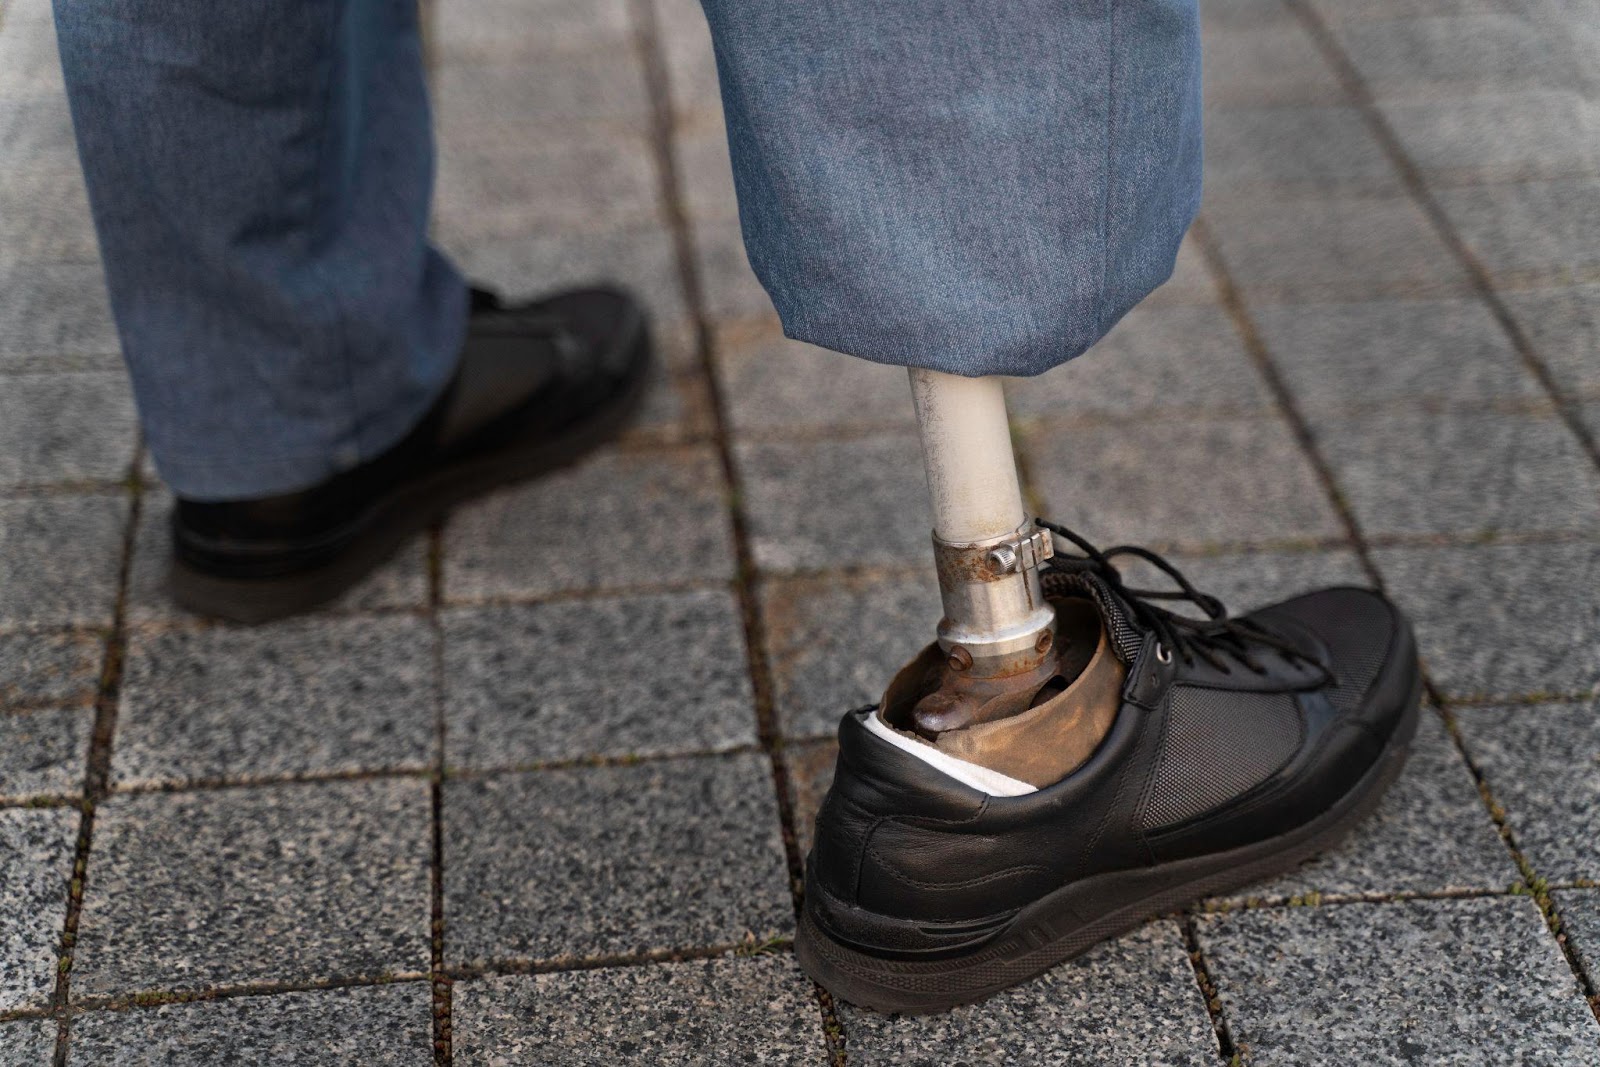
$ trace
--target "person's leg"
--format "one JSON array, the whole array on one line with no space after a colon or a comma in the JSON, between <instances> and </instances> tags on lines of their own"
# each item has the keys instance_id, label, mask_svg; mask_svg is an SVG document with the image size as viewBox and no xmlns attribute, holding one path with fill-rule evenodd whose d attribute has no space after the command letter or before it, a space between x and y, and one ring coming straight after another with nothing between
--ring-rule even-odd
<instances>
[{"instance_id":1,"label":"person's leg","mask_svg":"<svg viewBox=\"0 0 1600 1067\"><path fill-rule=\"evenodd\" d=\"M467 311L466 285L425 239L434 164L415 0L357 0L202 2L194 0L57 0L56 14L63 65L112 303L150 450L164 479L186 499L246 499L304 488L381 453L408 432L438 396L455 368Z\"/></svg>"}]
</instances>

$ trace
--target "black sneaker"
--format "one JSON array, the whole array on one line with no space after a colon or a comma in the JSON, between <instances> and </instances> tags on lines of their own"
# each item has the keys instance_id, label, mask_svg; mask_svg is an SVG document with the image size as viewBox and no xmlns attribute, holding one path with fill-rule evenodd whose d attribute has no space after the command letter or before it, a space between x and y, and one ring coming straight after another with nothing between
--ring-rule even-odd
<instances>
[{"instance_id":1,"label":"black sneaker","mask_svg":"<svg viewBox=\"0 0 1600 1067\"><path fill-rule=\"evenodd\" d=\"M1055 556L1045 574L1046 595L1093 603L1127 675L1111 730L1085 763L1056 783L1022 795L992 796L957 781L884 738L885 728L909 728L908 707L866 708L841 721L836 775L818 816L796 951L805 970L834 995L862 1006L899 1013L937 1011L990 996L1162 914L1283 872L1335 844L1371 810L1403 765L1418 720L1420 677L1411 629L1391 603L1374 591L1339 587L1311 593L1235 619L1153 553L1127 547L1101 553L1069 531L1049 526L1085 554ZM1135 554L1174 577L1181 593L1129 589L1111 561ZM1209 619L1185 619L1151 602L1182 598L1194 603Z\"/></svg>"},{"instance_id":2,"label":"black sneaker","mask_svg":"<svg viewBox=\"0 0 1600 1067\"><path fill-rule=\"evenodd\" d=\"M174 557L169 587L175 600L190 611L240 622L258 623L305 611L336 597L367 574L407 538L471 496L566 465L621 431L643 395L651 353L644 310L629 296L607 288L567 291L532 303L509 306L490 293L474 289L468 331L454 379L416 428L386 453L310 489L282 496L223 503L178 500L172 514Z\"/></svg>"}]
</instances>

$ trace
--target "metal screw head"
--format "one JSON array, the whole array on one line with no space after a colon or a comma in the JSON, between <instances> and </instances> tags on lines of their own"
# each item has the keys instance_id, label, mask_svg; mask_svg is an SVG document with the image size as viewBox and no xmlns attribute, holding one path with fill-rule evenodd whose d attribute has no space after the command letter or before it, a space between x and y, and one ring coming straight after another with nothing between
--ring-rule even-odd
<instances>
[{"instance_id":1,"label":"metal screw head","mask_svg":"<svg viewBox=\"0 0 1600 1067\"><path fill-rule=\"evenodd\" d=\"M1018 563L1018 556L1012 548L1005 546L1001 546L991 551L988 556L988 561L993 569L999 572L1004 573L1011 571Z\"/></svg>"},{"instance_id":2,"label":"metal screw head","mask_svg":"<svg viewBox=\"0 0 1600 1067\"><path fill-rule=\"evenodd\" d=\"M1041 632L1036 642L1035 648L1037 652L1042 653L1047 652L1053 644L1053 636L1051 631L1047 629Z\"/></svg>"},{"instance_id":3,"label":"metal screw head","mask_svg":"<svg viewBox=\"0 0 1600 1067\"><path fill-rule=\"evenodd\" d=\"M948 657L948 664L953 671L964 671L970 669L973 661L970 652L962 646L956 645L950 651Z\"/></svg>"}]
</instances>

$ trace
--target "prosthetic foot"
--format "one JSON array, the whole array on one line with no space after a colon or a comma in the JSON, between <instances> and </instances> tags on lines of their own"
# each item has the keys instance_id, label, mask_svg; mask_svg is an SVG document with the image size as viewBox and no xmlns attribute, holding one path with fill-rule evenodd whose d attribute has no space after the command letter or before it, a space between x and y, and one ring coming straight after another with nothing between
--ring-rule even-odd
<instances>
[{"instance_id":1,"label":"prosthetic foot","mask_svg":"<svg viewBox=\"0 0 1600 1067\"><path fill-rule=\"evenodd\" d=\"M911 372L935 514L934 547L944 607L937 640L896 675L879 705L845 716L834 782L819 812L796 951L803 968L833 994L862 1006L896 1012L932 1012L988 997L1161 914L1285 871L1341 840L1376 804L1403 765L1418 718L1420 679L1411 630L1395 608L1377 592L1354 588L1324 589L1236 618L1156 554L1129 546L1102 551L1064 527L1024 522L999 382ZM1135 556L1172 578L1171 591L1130 588L1115 564L1123 556ZM1188 601L1191 614L1169 612L1159 601Z\"/></svg>"}]
</instances>

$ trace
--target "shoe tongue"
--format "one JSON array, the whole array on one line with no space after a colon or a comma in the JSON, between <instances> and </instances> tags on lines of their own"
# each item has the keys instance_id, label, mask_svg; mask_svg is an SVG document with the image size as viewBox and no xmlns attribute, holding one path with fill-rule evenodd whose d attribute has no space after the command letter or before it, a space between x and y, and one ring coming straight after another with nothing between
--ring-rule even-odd
<instances>
[{"instance_id":1,"label":"shoe tongue","mask_svg":"<svg viewBox=\"0 0 1600 1067\"><path fill-rule=\"evenodd\" d=\"M1144 632L1126 612L1120 599L1101 578L1091 572L1070 573L1051 571L1045 575L1045 591L1049 596L1074 595L1087 597L1094 602L1104 621L1109 641L1118 658L1125 664L1131 664L1144 640Z\"/></svg>"}]
</instances>

